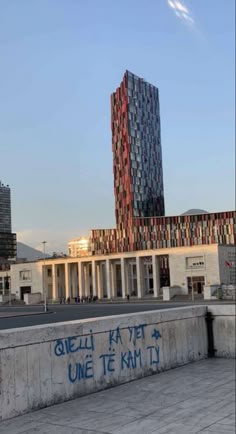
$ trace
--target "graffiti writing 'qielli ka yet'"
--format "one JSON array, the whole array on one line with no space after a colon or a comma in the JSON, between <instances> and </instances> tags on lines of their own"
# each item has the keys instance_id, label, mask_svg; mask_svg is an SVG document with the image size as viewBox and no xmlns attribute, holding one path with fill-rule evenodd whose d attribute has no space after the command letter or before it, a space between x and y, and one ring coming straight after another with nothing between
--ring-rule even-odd
<instances>
[{"instance_id":1,"label":"graffiti writing 'qielli ka yet'","mask_svg":"<svg viewBox=\"0 0 236 434\"><path fill-rule=\"evenodd\" d=\"M101 374L105 376L113 374L118 370L119 372L128 369L141 369L144 365L144 360L151 367L156 367L159 363L160 349L156 342L162 337L158 329L152 327L150 336L153 341L153 345L143 346L147 325L145 324L139 324L139 325L121 329L118 326L115 330L111 330L103 333L108 335L108 348L107 352L97 355L96 372L98 368ZM90 334L86 336L73 336L63 339L57 340L54 348L54 352L57 357L68 356L75 353L80 353L80 360L72 363L70 359L68 361L68 380L72 383L84 379L94 378L95 370L94 356L95 354L95 337L90 329ZM135 348L127 348L126 351L121 351L128 346L125 343L128 341ZM139 344L143 344L141 348L137 348Z\"/></svg>"}]
</instances>

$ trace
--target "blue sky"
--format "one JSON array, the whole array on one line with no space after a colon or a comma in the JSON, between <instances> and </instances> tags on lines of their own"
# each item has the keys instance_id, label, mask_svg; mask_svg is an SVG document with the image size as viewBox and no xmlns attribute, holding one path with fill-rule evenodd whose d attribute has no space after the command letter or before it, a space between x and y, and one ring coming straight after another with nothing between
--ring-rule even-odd
<instances>
[{"instance_id":1,"label":"blue sky","mask_svg":"<svg viewBox=\"0 0 236 434\"><path fill-rule=\"evenodd\" d=\"M0 179L12 187L12 223L19 240L37 248L44 239L48 241L47 250L66 251L67 240L87 233L92 228L114 227L114 207L110 120L110 94L119 84L127 68L158 87L160 96L165 202L167 215L179 214L190 208L201 208L211 211L234 209L234 73L234 0L168 0L40 0L2 0L0 6L0 150L1 160Z\"/></svg>"}]
</instances>

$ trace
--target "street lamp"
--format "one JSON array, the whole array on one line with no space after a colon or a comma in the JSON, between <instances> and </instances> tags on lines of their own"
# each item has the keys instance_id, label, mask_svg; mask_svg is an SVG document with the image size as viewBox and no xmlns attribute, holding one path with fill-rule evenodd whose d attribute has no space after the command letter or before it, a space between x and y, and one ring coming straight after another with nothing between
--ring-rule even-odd
<instances>
[{"instance_id":1,"label":"street lamp","mask_svg":"<svg viewBox=\"0 0 236 434\"><path fill-rule=\"evenodd\" d=\"M191 271L191 289L192 301L194 301L194 294L193 281L192 270L192 266L190 267Z\"/></svg>"},{"instance_id":2,"label":"street lamp","mask_svg":"<svg viewBox=\"0 0 236 434\"><path fill-rule=\"evenodd\" d=\"M44 303L44 311L47 312L47 295L46 291L45 276L45 246L47 242L48 241L44 241L42 242L43 246L43 274L42 272L43 276L43 287Z\"/></svg>"}]
</instances>

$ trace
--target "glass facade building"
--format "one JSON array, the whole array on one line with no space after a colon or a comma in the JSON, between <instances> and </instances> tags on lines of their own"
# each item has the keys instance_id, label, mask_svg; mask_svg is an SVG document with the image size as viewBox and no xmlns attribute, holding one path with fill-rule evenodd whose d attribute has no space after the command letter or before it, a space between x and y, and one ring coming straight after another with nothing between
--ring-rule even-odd
<instances>
[{"instance_id":1,"label":"glass facade building","mask_svg":"<svg viewBox=\"0 0 236 434\"><path fill-rule=\"evenodd\" d=\"M15 258L16 254L16 234L12 234L11 221L11 198L10 189L8 185L6 186L0 182L0 259L2 258L6 259L11 258Z\"/></svg>"},{"instance_id":2,"label":"glass facade building","mask_svg":"<svg viewBox=\"0 0 236 434\"><path fill-rule=\"evenodd\" d=\"M0 180L0 232L11 232L11 199L10 190L9 186L7 186L3 185Z\"/></svg>"},{"instance_id":3,"label":"glass facade building","mask_svg":"<svg viewBox=\"0 0 236 434\"><path fill-rule=\"evenodd\" d=\"M115 201L115 210L117 227L121 229L129 227L132 222L134 217L139 217L161 216L165 214L164 205L164 196L163 177L161 144L160 121L159 98L158 89L130 72L126 71L122 82L119 88L111 95L111 116L113 159L114 185Z\"/></svg>"},{"instance_id":4,"label":"glass facade building","mask_svg":"<svg viewBox=\"0 0 236 434\"><path fill-rule=\"evenodd\" d=\"M16 234L12 233L0 232L0 270L1 268L1 260L2 258L7 259L12 259L16 257Z\"/></svg>"}]
</instances>

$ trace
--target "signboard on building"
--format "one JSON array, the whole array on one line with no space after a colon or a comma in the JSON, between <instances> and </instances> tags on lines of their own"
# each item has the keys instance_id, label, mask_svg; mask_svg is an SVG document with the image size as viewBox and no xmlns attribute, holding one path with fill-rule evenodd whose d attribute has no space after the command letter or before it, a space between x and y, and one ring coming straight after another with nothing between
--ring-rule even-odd
<instances>
[{"instance_id":1,"label":"signboard on building","mask_svg":"<svg viewBox=\"0 0 236 434\"><path fill-rule=\"evenodd\" d=\"M205 264L204 257L202 256L197 256L195 257L187 257L186 260L186 269L203 269L205 268Z\"/></svg>"}]
</instances>

